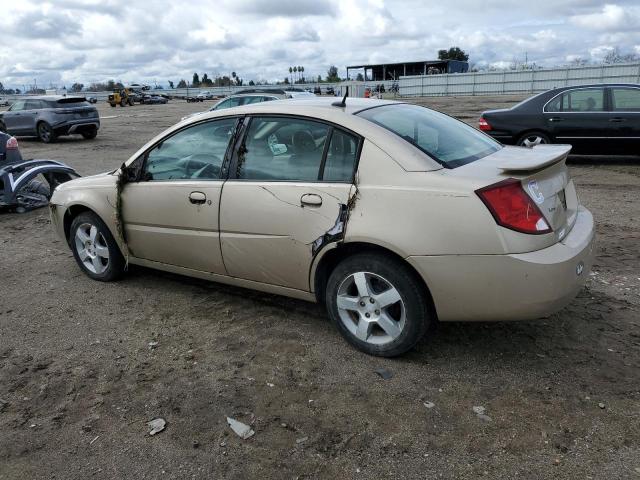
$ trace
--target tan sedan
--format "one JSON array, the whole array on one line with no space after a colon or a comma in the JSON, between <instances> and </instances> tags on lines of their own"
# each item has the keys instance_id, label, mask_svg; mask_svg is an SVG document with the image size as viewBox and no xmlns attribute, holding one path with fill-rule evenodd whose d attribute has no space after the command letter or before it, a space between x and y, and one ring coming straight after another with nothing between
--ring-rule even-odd
<instances>
[{"instance_id":1,"label":"tan sedan","mask_svg":"<svg viewBox=\"0 0 640 480\"><path fill-rule=\"evenodd\" d=\"M580 203L565 163L570 146L542 145L534 148L504 147L484 134L448 116L423 107L388 101L349 99L344 102L320 98L293 102L275 101L212 112L183 121L154 138L114 172L74 180L57 187L51 200L52 220L59 235L69 244L81 269L92 279L107 281L118 278L129 263L327 304L328 313L342 335L357 348L375 355L394 356L413 348L434 321L479 321L532 319L550 315L571 301L583 285L592 264L593 217Z\"/></svg>"}]
</instances>

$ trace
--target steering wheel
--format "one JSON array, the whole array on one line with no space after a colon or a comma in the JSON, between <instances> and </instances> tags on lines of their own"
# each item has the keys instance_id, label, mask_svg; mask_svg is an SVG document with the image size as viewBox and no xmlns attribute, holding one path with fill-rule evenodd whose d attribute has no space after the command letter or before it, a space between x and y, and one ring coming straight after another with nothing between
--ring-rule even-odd
<instances>
[{"instance_id":1,"label":"steering wheel","mask_svg":"<svg viewBox=\"0 0 640 480\"><path fill-rule=\"evenodd\" d=\"M185 171L185 178L196 178L193 175L208 166L214 167L221 164L221 160L216 155L200 154L194 154L184 158L179 162Z\"/></svg>"}]
</instances>

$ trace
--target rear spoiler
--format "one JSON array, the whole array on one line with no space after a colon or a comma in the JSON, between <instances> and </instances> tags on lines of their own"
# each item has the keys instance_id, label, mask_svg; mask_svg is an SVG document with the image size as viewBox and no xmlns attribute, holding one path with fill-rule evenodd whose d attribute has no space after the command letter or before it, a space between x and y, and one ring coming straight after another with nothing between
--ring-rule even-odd
<instances>
[{"instance_id":1,"label":"rear spoiler","mask_svg":"<svg viewBox=\"0 0 640 480\"><path fill-rule=\"evenodd\" d=\"M525 171L538 170L556 163L566 160L572 146L559 144L555 145L542 144L537 145L532 148L505 147L501 152L502 154L496 165L500 169L504 171Z\"/></svg>"}]
</instances>

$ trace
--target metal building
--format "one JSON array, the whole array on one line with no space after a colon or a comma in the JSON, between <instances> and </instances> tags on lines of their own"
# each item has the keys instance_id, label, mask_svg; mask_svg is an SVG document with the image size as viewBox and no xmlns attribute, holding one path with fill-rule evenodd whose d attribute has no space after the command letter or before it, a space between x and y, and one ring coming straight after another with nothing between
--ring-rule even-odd
<instances>
[{"instance_id":1,"label":"metal building","mask_svg":"<svg viewBox=\"0 0 640 480\"><path fill-rule=\"evenodd\" d=\"M357 70L364 70L364 79L367 81L373 81L396 80L401 76L425 75L432 74L455 73L464 73L468 71L469 67L468 62L455 60L433 60L431 61L405 62L396 63L374 64L347 66L347 78L350 78L350 71Z\"/></svg>"}]
</instances>

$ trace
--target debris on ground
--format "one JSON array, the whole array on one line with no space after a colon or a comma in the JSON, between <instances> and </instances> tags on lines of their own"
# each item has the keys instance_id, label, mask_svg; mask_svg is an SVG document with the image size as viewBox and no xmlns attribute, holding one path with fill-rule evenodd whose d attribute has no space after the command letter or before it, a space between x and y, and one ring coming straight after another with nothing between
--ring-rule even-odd
<instances>
[{"instance_id":1,"label":"debris on ground","mask_svg":"<svg viewBox=\"0 0 640 480\"><path fill-rule=\"evenodd\" d=\"M478 415L482 415L484 414L486 410L485 407L481 406L476 406L472 407L473 412L477 414Z\"/></svg>"},{"instance_id":2,"label":"debris on ground","mask_svg":"<svg viewBox=\"0 0 640 480\"><path fill-rule=\"evenodd\" d=\"M159 343L158 341L152 341L148 343L148 346L151 351L152 350L158 347Z\"/></svg>"},{"instance_id":3,"label":"debris on ground","mask_svg":"<svg viewBox=\"0 0 640 480\"><path fill-rule=\"evenodd\" d=\"M164 430L166 425L166 421L162 418L156 418L146 424L151 428L149 435L154 435Z\"/></svg>"},{"instance_id":4,"label":"debris on ground","mask_svg":"<svg viewBox=\"0 0 640 480\"><path fill-rule=\"evenodd\" d=\"M392 378L393 374L390 370L380 367L375 370L375 373L379 375L382 378L386 380Z\"/></svg>"},{"instance_id":5,"label":"debris on ground","mask_svg":"<svg viewBox=\"0 0 640 480\"><path fill-rule=\"evenodd\" d=\"M427 409L431 409L435 407L435 404L433 402L427 401L422 403L424 404L424 405Z\"/></svg>"},{"instance_id":6,"label":"debris on ground","mask_svg":"<svg viewBox=\"0 0 640 480\"><path fill-rule=\"evenodd\" d=\"M600 402L598 405L599 408L601 409L605 409L606 407L604 403Z\"/></svg>"},{"instance_id":7,"label":"debris on ground","mask_svg":"<svg viewBox=\"0 0 640 480\"><path fill-rule=\"evenodd\" d=\"M478 419L482 420L483 421L487 422L487 423L492 421L492 418L489 416L484 414L480 414L479 416L478 414Z\"/></svg>"},{"instance_id":8,"label":"debris on ground","mask_svg":"<svg viewBox=\"0 0 640 480\"><path fill-rule=\"evenodd\" d=\"M306 436L304 437L303 437L296 439L296 444L301 444L307 441L308 439L308 437Z\"/></svg>"},{"instance_id":9,"label":"debris on ground","mask_svg":"<svg viewBox=\"0 0 640 480\"><path fill-rule=\"evenodd\" d=\"M0 413L1 413L8 407L9 403L8 401L1 399L0 400Z\"/></svg>"},{"instance_id":10,"label":"debris on ground","mask_svg":"<svg viewBox=\"0 0 640 480\"><path fill-rule=\"evenodd\" d=\"M240 437L245 440L251 437L256 433L252 430L250 426L236 420L230 417L226 417L227 422L233 431Z\"/></svg>"}]
</instances>

